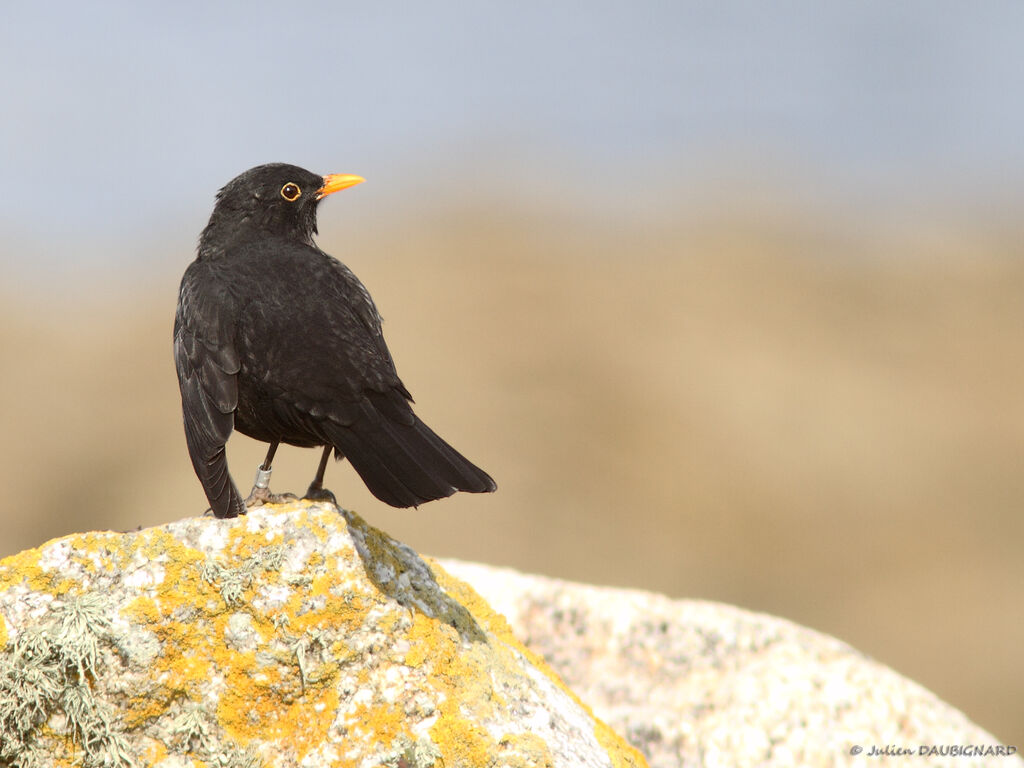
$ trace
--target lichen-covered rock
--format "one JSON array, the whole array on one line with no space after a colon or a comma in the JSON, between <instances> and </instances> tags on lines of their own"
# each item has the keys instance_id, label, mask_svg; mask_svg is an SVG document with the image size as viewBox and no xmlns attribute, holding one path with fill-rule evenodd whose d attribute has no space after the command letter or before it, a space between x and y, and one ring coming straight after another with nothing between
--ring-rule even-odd
<instances>
[{"instance_id":1,"label":"lichen-covered rock","mask_svg":"<svg viewBox=\"0 0 1024 768\"><path fill-rule=\"evenodd\" d=\"M653 768L719 768L822 766L926 766L1024 768L1014 745L1004 745L929 692L837 640L777 618L711 602L672 599L642 591L594 587L480 565L445 560L445 569L472 584L509 622L518 636L544 657L596 711L645 753Z\"/></svg>"},{"instance_id":2,"label":"lichen-covered rock","mask_svg":"<svg viewBox=\"0 0 1024 768\"><path fill-rule=\"evenodd\" d=\"M590 713L537 656L515 641L505 623L467 586L352 515L330 505L298 503L256 509L238 520L196 518L134 533L92 533L69 536L0 561L0 766L127 766L253 768L260 766L383 766L465 768L536 766L644 766L643 758Z\"/></svg>"}]
</instances>

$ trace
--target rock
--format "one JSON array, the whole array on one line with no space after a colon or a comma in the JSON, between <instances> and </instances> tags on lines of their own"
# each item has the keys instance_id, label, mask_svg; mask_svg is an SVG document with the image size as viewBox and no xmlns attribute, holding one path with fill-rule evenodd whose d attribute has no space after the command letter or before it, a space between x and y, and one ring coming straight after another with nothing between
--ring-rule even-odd
<instances>
[{"instance_id":1,"label":"rock","mask_svg":"<svg viewBox=\"0 0 1024 768\"><path fill-rule=\"evenodd\" d=\"M469 587L351 514L328 504L297 503L256 509L238 520L195 518L138 532L73 534L0 561L0 767L29 768L46 765L194 767L208 765L223 768L361 766L476 768L483 766L644 766L643 758L590 713L538 656L517 642L506 625Z\"/></svg>"},{"instance_id":2,"label":"rock","mask_svg":"<svg viewBox=\"0 0 1024 768\"><path fill-rule=\"evenodd\" d=\"M776 766L994 766L1020 768L1024 763L1013 747L1005 746L928 691L837 640L780 619L714 603L672 599L646 592L588 586L457 561L441 560L446 570L470 583L498 611L503 613L519 638L548 661L562 677L605 720L645 754L653 768ZM921 748L938 750L922 756Z\"/></svg>"}]
</instances>

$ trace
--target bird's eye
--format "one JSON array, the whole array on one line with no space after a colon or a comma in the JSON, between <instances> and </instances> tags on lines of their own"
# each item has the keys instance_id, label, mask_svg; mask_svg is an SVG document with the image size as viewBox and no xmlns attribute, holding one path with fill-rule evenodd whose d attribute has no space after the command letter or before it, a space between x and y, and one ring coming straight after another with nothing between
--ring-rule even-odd
<instances>
[{"instance_id":1,"label":"bird's eye","mask_svg":"<svg viewBox=\"0 0 1024 768\"><path fill-rule=\"evenodd\" d=\"M281 190L281 196L288 201L292 202L299 198L301 194L301 190L295 183L286 183Z\"/></svg>"}]
</instances>

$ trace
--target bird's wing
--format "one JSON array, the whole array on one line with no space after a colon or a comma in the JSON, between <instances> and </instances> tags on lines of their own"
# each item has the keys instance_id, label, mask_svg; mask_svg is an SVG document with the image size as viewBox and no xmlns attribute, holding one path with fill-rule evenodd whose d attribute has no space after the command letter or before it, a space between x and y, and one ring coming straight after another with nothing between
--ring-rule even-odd
<instances>
[{"instance_id":1,"label":"bird's wing","mask_svg":"<svg viewBox=\"0 0 1024 768\"><path fill-rule=\"evenodd\" d=\"M279 262L273 280L265 279L258 297L243 308L238 325L237 345L249 379L258 382L264 394L275 401L275 409L285 421L299 421L313 433L317 422L325 418L346 426L362 417L369 393L383 394L388 417L401 422L412 423L411 398L397 374L381 330L381 320L366 289L345 265L324 254L302 254L294 245L296 260Z\"/></svg>"},{"instance_id":2,"label":"bird's wing","mask_svg":"<svg viewBox=\"0 0 1024 768\"><path fill-rule=\"evenodd\" d=\"M218 282L202 262L194 262L185 273L181 285L174 329L174 354L182 401L185 436L191 460L216 517L232 517L244 512L244 504L228 472L224 446L233 429L233 415L238 403L237 373L240 367L233 337L234 304L223 283Z\"/></svg>"}]
</instances>

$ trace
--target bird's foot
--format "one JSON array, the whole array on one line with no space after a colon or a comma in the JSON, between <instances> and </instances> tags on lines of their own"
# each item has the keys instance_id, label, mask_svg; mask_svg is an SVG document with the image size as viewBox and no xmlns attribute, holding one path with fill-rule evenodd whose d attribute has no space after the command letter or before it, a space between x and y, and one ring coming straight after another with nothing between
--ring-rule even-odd
<instances>
[{"instance_id":1,"label":"bird's foot","mask_svg":"<svg viewBox=\"0 0 1024 768\"><path fill-rule=\"evenodd\" d=\"M290 493L276 494L271 492L268 487L257 487L253 488L251 492L244 502L246 507L259 506L266 504L279 504L291 501L297 500L296 496Z\"/></svg>"},{"instance_id":2,"label":"bird's foot","mask_svg":"<svg viewBox=\"0 0 1024 768\"><path fill-rule=\"evenodd\" d=\"M327 502L338 507L336 497L332 492L313 482L309 487L303 497L304 500Z\"/></svg>"},{"instance_id":3,"label":"bird's foot","mask_svg":"<svg viewBox=\"0 0 1024 768\"><path fill-rule=\"evenodd\" d=\"M290 493L280 494L274 494L269 489L269 483L272 470L261 465L258 469L252 490L244 502L246 508L268 504L279 504L298 499L295 495ZM266 462L270 461L277 444L275 443L270 455L269 454Z\"/></svg>"}]
</instances>

